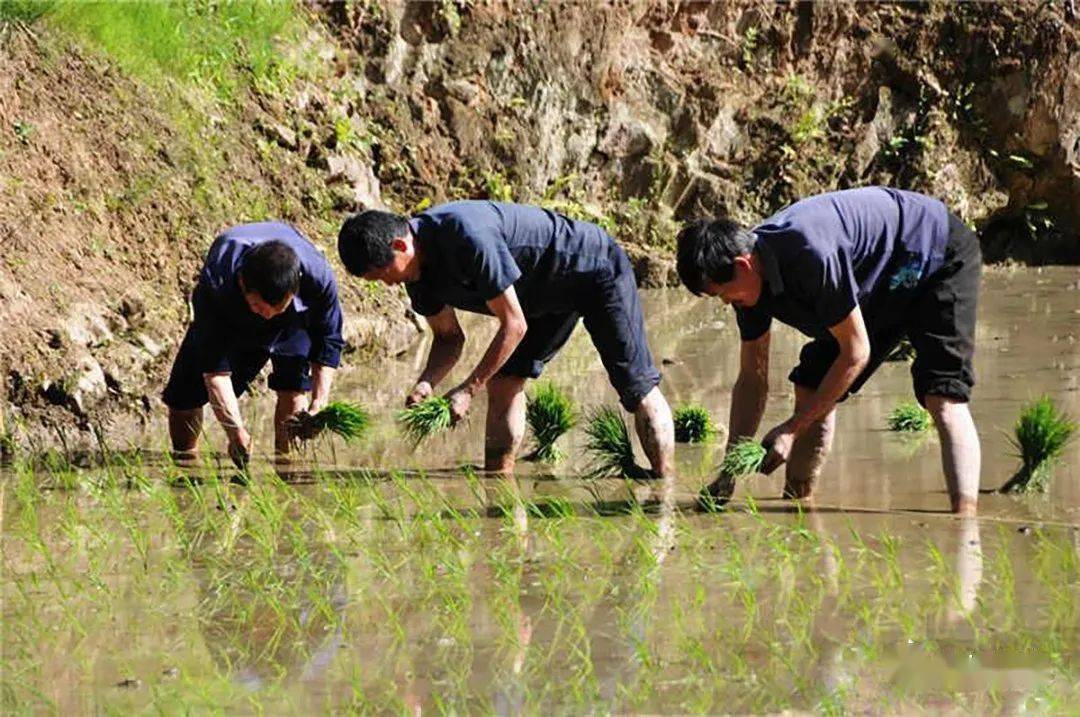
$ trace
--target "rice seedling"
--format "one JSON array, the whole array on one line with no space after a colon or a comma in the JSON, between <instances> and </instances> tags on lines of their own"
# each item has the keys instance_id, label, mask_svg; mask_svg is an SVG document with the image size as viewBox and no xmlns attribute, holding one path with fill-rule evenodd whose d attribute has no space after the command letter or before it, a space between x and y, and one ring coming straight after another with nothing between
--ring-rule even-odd
<instances>
[{"instance_id":1,"label":"rice seedling","mask_svg":"<svg viewBox=\"0 0 1080 717\"><path fill-rule=\"evenodd\" d=\"M586 450L593 456L593 463L589 475L594 478L611 478L615 477L642 478L647 476L648 472L636 464L628 428L619 409L604 405L592 412L585 430L587 435Z\"/></svg>"},{"instance_id":2,"label":"rice seedling","mask_svg":"<svg viewBox=\"0 0 1080 717\"><path fill-rule=\"evenodd\" d=\"M932 420L928 411L916 402L908 400L897 405L888 416L887 423L889 430L899 432L925 432L932 426Z\"/></svg>"},{"instance_id":3,"label":"rice seedling","mask_svg":"<svg viewBox=\"0 0 1080 717\"><path fill-rule=\"evenodd\" d=\"M413 443L414 448L430 436L446 429L451 426L451 414L449 400L444 397L430 397L407 408L398 414L397 420L406 436Z\"/></svg>"},{"instance_id":4,"label":"rice seedling","mask_svg":"<svg viewBox=\"0 0 1080 717\"><path fill-rule=\"evenodd\" d=\"M729 447L721 464L720 473L735 478L754 473L759 471L766 455L767 451L763 445L751 438L744 438L737 441Z\"/></svg>"},{"instance_id":5,"label":"rice seedling","mask_svg":"<svg viewBox=\"0 0 1080 717\"><path fill-rule=\"evenodd\" d=\"M326 430L340 437L347 442L352 442L362 437L369 427L371 422L369 413L360 404L344 401L333 401L311 417L312 426L318 430Z\"/></svg>"},{"instance_id":6,"label":"rice seedling","mask_svg":"<svg viewBox=\"0 0 1080 717\"><path fill-rule=\"evenodd\" d=\"M675 441L682 443L696 443L705 441L717 431L707 410L702 406L695 404L685 404L676 408L673 414L675 435Z\"/></svg>"},{"instance_id":7,"label":"rice seedling","mask_svg":"<svg viewBox=\"0 0 1080 717\"><path fill-rule=\"evenodd\" d=\"M535 438L536 446L528 458L544 462L557 462L563 458L564 454L555 444L558 438L570 430L576 423L575 409L571 399L551 383L540 383L527 398L526 420Z\"/></svg>"},{"instance_id":8,"label":"rice seedling","mask_svg":"<svg viewBox=\"0 0 1080 717\"><path fill-rule=\"evenodd\" d=\"M1057 410L1050 396L1044 396L1023 410L1014 427L1014 436L1010 439L1022 461L1021 467L998 491L1004 493L1020 493L1045 492L1048 488L1054 466L1063 452L1065 446L1078 426L1066 415Z\"/></svg>"}]
</instances>

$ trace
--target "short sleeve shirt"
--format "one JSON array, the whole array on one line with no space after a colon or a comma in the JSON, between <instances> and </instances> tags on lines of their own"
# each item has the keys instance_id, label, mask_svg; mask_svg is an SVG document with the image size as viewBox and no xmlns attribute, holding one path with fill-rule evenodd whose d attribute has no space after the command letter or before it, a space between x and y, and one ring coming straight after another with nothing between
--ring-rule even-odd
<instances>
[{"instance_id":1,"label":"short sleeve shirt","mask_svg":"<svg viewBox=\"0 0 1080 717\"><path fill-rule=\"evenodd\" d=\"M868 327L900 320L907 296L913 297L942 264L948 236L948 211L942 202L922 194L880 187L870 187L829 193L807 198L775 214L752 230L757 238L755 249L762 261L765 279L761 297L754 307L736 308L737 322L743 341L755 340L769 330L773 317L811 337L823 336L858 306L862 306Z\"/></svg>"},{"instance_id":2,"label":"short sleeve shirt","mask_svg":"<svg viewBox=\"0 0 1080 717\"><path fill-rule=\"evenodd\" d=\"M485 201L461 201L438 206L420 213L410 220L410 227L421 249L423 262L420 279L405 286L413 307L421 315L432 316L447 306L471 312L491 313L486 304L513 284L526 317L572 311L589 276L609 268L614 242L598 226L574 220L540 207Z\"/></svg>"}]
</instances>

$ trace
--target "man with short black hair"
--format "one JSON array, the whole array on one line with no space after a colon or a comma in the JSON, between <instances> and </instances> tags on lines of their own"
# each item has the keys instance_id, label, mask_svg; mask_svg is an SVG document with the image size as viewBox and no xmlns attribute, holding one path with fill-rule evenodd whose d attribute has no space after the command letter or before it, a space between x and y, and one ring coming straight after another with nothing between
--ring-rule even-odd
<instances>
[{"instance_id":1,"label":"man with short black hair","mask_svg":"<svg viewBox=\"0 0 1080 717\"><path fill-rule=\"evenodd\" d=\"M729 443L756 433L766 406L770 328L773 317L811 337L789 379L796 385L794 415L767 433L763 442L769 450L763 469L767 473L786 462L785 497L809 498L831 445L837 403L858 390L902 338L907 337L917 353L912 369L915 396L931 412L941 440L943 470L953 512L970 516L976 512L980 467L979 439L968 407L974 376L972 364L976 307L982 257L977 237L939 201L920 194L883 187L871 187L830 193L808 198L780 211L750 231L727 219L698 221L682 229L677 240L677 268L682 281L692 292L717 297L734 306L741 338L740 371L734 386L730 412ZM730 477L722 476L705 490L714 500L730 496Z\"/></svg>"},{"instance_id":2,"label":"man with short black hair","mask_svg":"<svg viewBox=\"0 0 1080 717\"><path fill-rule=\"evenodd\" d=\"M489 201L460 201L431 208L411 218L371 210L346 219L339 235L339 253L349 273L390 285L404 283L414 309L426 318L435 333L427 364L405 402L410 405L429 396L460 358L465 338L454 309L494 315L500 326L482 359L465 381L448 393L454 421L466 415L475 393L486 387L488 394L485 459L486 470L512 472L525 428L525 380L538 377L544 367L569 338L579 319L583 320L624 408L634 414L636 428L656 478L673 477L673 427L670 410L658 387L660 377L648 349L634 274L625 252L599 227L536 207Z\"/></svg>"},{"instance_id":3,"label":"man with short black hair","mask_svg":"<svg viewBox=\"0 0 1080 717\"><path fill-rule=\"evenodd\" d=\"M327 404L334 371L339 364L342 347L342 315L333 271L320 251L293 227L276 221L236 226L223 232L211 245L192 297L194 316L179 350L162 397L169 409L169 430L174 451L181 457L193 456L202 427L203 407L208 401L229 438L229 454L239 466L247 463L253 443L239 413L237 398L270 360L272 367L268 386L278 394L275 415L275 452L280 458L287 454L297 424L293 420L307 412L315 413Z\"/></svg>"}]
</instances>

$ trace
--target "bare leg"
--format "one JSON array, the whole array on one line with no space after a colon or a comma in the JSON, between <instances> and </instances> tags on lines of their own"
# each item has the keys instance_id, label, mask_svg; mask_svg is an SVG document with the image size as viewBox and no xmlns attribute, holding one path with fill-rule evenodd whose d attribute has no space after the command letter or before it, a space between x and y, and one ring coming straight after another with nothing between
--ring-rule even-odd
<instances>
[{"instance_id":1,"label":"bare leg","mask_svg":"<svg viewBox=\"0 0 1080 717\"><path fill-rule=\"evenodd\" d=\"M194 458L203 423L203 407L193 409L183 410L168 408L168 425L174 460L189 460Z\"/></svg>"},{"instance_id":2,"label":"bare leg","mask_svg":"<svg viewBox=\"0 0 1080 717\"><path fill-rule=\"evenodd\" d=\"M658 387L654 387L641 401L634 413L636 431L656 478L664 479L673 478L675 474L674 451L674 431L672 414L669 405Z\"/></svg>"},{"instance_id":3,"label":"bare leg","mask_svg":"<svg viewBox=\"0 0 1080 717\"><path fill-rule=\"evenodd\" d=\"M812 424L795 441L787 464L783 497L787 498L810 499L831 447L835 430L836 412L834 408L826 417ZM796 412L800 411L810 400L813 394L811 389L796 385Z\"/></svg>"},{"instance_id":4,"label":"bare leg","mask_svg":"<svg viewBox=\"0 0 1080 717\"><path fill-rule=\"evenodd\" d=\"M514 470L517 451L525 434L525 419L526 403L524 389L526 379L512 376L496 376L487 383L488 400L488 409L486 421L485 452L485 470L509 474Z\"/></svg>"},{"instance_id":5,"label":"bare leg","mask_svg":"<svg viewBox=\"0 0 1080 717\"><path fill-rule=\"evenodd\" d=\"M309 405L309 393L300 391L277 391L277 399L274 418L275 436L275 458L284 460L291 450L291 444L287 421Z\"/></svg>"},{"instance_id":6,"label":"bare leg","mask_svg":"<svg viewBox=\"0 0 1080 717\"><path fill-rule=\"evenodd\" d=\"M941 445L943 470L953 513L965 516L974 516L977 511L978 492L980 483L981 455L979 438L967 403L936 395L925 395L925 404L932 416L937 429Z\"/></svg>"}]
</instances>

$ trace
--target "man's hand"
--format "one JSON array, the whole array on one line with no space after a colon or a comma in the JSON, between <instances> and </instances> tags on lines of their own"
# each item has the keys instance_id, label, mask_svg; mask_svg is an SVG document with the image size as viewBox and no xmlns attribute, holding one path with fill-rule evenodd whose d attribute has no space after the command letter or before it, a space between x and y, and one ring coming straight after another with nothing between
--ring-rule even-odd
<instances>
[{"instance_id":1,"label":"man's hand","mask_svg":"<svg viewBox=\"0 0 1080 717\"><path fill-rule=\"evenodd\" d=\"M291 440L310 440L316 437L324 430L324 426L321 425L314 420L314 413L307 410L301 410L286 421L286 426L289 432L289 436Z\"/></svg>"},{"instance_id":2,"label":"man's hand","mask_svg":"<svg viewBox=\"0 0 1080 717\"><path fill-rule=\"evenodd\" d=\"M797 434L790 420L780 424L767 433L762 441L763 446L767 448L768 452L763 462L761 472L767 475L783 464L789 459Z\"/></svg>"},{"instance_id":3,"label":"man's hand","mask_svg":"<svg viewBox=\"0 0 1080 717\"><path fill-rule=\"evenodd\" d=\"M405 404L407 408L417 404L425 400L433 395L433 387L428 381L419 381L414 387L406 399Z\"/></svg>"},{"instance_id":4,"label":"man's hand","mask_svg":"<svg viewBox=\"0 0 1080 717\"><path fill-rule=\"evenodd\" d=\"M238 468L242 470L248 465L251 455L253 442L251 437L245 428L239 426L229 437L228 454Z\"/></svg>"},{"instance_id":5,"label":"man's hand","mask_svg":"<svg viewBox=\"0 0 1080 717\"><path fill-rule=\"evenodd\" d=\"M465 417L469 410L474 391L466 386L459 386L447 394L446 398L449 400L451 413L451 425L455 425Z\"/></svg>"}]
</instances>

